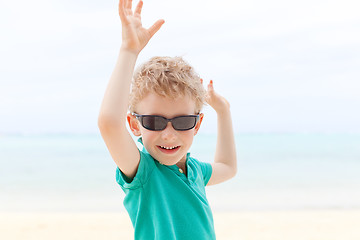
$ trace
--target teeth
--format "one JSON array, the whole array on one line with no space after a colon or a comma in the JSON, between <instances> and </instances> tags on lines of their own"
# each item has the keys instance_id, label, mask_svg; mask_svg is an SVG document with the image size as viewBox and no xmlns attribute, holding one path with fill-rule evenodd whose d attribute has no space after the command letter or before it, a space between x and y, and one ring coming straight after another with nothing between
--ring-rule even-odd
<instances>
[{"instance_id":1,"label":"teeth","mask_svg":"<svg viewBox=\"0 0 360 240\"><path fill-rule=\"evenodd\" d=\"M177 148L177 146L173 147L170 147L160 146L161 148L169 150L176 148Z\"/></svg>"}]
</instances>

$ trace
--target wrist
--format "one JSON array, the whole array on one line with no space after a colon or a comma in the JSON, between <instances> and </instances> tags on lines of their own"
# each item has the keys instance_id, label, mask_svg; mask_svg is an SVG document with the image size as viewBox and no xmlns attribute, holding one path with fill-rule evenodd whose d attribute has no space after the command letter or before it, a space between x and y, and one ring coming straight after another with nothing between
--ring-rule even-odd
<instances>
[{"instance_id":1,"label":"wrist","mask_svg":"<svg viewBox=\"0 0 360 240\"><path fill-rule=\"evenodd\" d=\"M121 45L120 49L120 53L125 53L123 54L131 55L137 57L139 55L140 51L136 51L126 47L126 46Z\"/></svg>"},{"instance_id":2,"label":"wrist","mask_svg":"<svg viewBox=\"0 0 360 240\"><path fill-rule=\"evenodd\" d=\"M230 114L230 107L226 107L218 109L215 110L217 114L217 115L221 115Z\"/></svg>"},{"instance_id":3,"label":"wrist","mask_svg":"<svg viewBox=\"0 0 360 240\"><path fill-rule=\"evenodd\" d=\"M214 110L215 110L217 114L225 114L230 113L230 103L226 100L224 98L224 101L220 101L218 104L213 104L212 106Z\"/></svg>"},{"instance_id":4,"label":"wrist","mask_svg":"<svg viewBox=\"0 0 360 240\"><path fill-rule=\"evenodd\" d=\"M118 55L118 59L122 59L127 62L129 63L133 63L135 66L135 62L136 62L138 57L138 53L135 52L127 49L120 48L119 54Z\"/></svg>"}]
</instances>

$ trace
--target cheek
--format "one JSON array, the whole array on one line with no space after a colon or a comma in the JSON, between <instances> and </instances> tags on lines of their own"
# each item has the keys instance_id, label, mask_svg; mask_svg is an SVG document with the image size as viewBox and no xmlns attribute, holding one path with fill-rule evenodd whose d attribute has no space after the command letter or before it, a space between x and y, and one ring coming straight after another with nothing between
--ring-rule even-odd
<instances>
[{"instance_id":1,"label":"cheek","mask_svg":"<svg viewBox=\"0 0 360 240\"><path fill-rule=\"evenodd\" d=\"M182 138L187 141L192 142L195 134L195 131L193 130L189 130L191 131L187 131L183 133L182 134Z\"/></svg>"},{"instance_id":2,"label":"cheek","mask_svg":"<svg viewBox=\"0 0 360 240\"><path fill-rule=\"evenodd\" d=\"M141 130L141 134L144 142L151 142L155 139L157 138L158 134L156 131L150 131L146 129L142 128Z\"/></svg>"}]
</instances>

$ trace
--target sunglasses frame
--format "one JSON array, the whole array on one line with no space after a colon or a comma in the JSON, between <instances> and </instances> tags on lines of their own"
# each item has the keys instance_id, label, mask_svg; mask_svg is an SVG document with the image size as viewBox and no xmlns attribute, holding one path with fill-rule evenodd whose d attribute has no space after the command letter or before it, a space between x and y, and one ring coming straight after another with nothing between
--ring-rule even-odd
<instances>
[{"instance_id":1,"label":"sunglasses frame","mask_svg":"<svg viewBox=\"0 0 360 240\"><path fill-rule=\"evenodd\" d=\"M179 116L169 119L159 115L141 115L136 113L132 113L132 115L136 117L144 128L148 130L155 131L161 131L165 129L167 125L168 122L171 122L172 127L177 131L185 131L193 129L196 125L199 120L200 116L200 114L196 115L185 115ZM143 125L143 117L158 117L164 119L166 122L166 124L164 128L162 129L151 129ZM193 126L189 128L185 129L176 129L173 124L173 120L174 120L182 117L195 117L195 122Z\"/></svg>"}]
</instances>

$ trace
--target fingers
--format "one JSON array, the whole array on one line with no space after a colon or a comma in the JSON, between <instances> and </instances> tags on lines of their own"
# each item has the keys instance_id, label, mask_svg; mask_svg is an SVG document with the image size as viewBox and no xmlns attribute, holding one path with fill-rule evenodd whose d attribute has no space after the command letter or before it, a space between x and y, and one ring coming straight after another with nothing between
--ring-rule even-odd
<instances>
[{"instance_id":1,"label":"fingers","mask_svg":"<svg viewBox=\"0 0 360 240\"><path fill-rule=\"evenodd\" d=\"M134 14L133 14L132 9L132 0L119 0L119 14L120 18L123 23L128 23L128 19L126 17L127 15L137 15L135 16L141 18L141 14L143 3L143 2L144 1L140 0L136 7Z\"/></svg>"},{"instance_id":2,"label":"fingers","mask_svg":"<svg viewBox=\"0 0 360 240\"><path fill-rule=\"evenodd\" d=\"M206 100L207 103L210 104L212 103L212 99L213 99L215 93L214 90L213 86L213 82L211 79L208 85L207 84Z\"/></svg>"},{"instance_id":3,"label":"fingers","mask_svg":"<svg viewBox=\"0 0 360 240\"><path fill-rule=\"evenodd\" d=\"M207 87L208 87L208 91L209 91L213 92L214 90L213 84L213 80L210 80L210 81ZM201 77L200 80L201 84L203 84L203 80Z\"/></svg>"},{"instance_id":4,"label":"fingers","mask_svg":"<svg viewBox=\"0 0 360 240\"><path fill-rule=\"evenodd\" d=\"M132 10L132 0L119 0L119 14L120 18L123 23L128 23L128 21L126 17L126 15L133 15Z\"/></svg>"},{"instance_id":5,"label":"fingers","mask_svg":"<svg viewBox=\"0 0 360 240\"><path fill-rule=\"evenodd\" d=\"M118 9L120 18L122 23L127 24L128 22L128 21L125 14L125 0L119 0L119 4Z\"/></svg>"},{"instance_id":6,"label":"fingers","mask_svg":"<svg viewBox=\"0 0 360 240\"><path fill-rule=\"evenodd\" d=\"M126 16L129 15L133 15L133 13L131 9L132 7L132 0L119 0L119 15L121 20L123 24L128 24L129 22ZM151 38L161 27L164 23L165 22L162 18L161 20L156 21L148 30ZM137 5L135 9L134 15L136 15L136 17L141 18L141 14L143 5L143 1L141 0L140 0Z\"/></svg>"},{"instance_id":7,"label":"fingers","mask_svg":"<svg viewBox=\"0 0 360 240\"><path fill-rule=\"evenodd\" d=\"M125 5L125 10L130 14L132 14L132 0L126 0Z\"/></svg>"},{"instance_id":8,"label":"fingers","mask_svg":"<svg viewBox=\"0 0 360 240\"><path fill-rule=\"evenodd\" d=\"M208 90L209 92L213 92L214 90L213 84L213 80L210 80L210 81L208 85Z\"/></svg>"},{"instance_id":9,"label":"fingers","mask_svg":"<svg viewBox=\"0 0 360 240\"><path fill-rule=\"evenodd\" d=\"M143 2L144 1L140 0L136 7L134 14L135 15L136 15L140 16L141 14L143 3Z\"/></svg>"},{"instance_id":10,"label":"fingers","mask_svg":"<svg viewBox=\"0 0 360 240\"><path fill-rule=\"evenodd\" d=\"M148 29L148 31L150 35L151 38L161 27L164 23L165 21L162 19L157 21Z\"/></svg>"}]
</instances>

